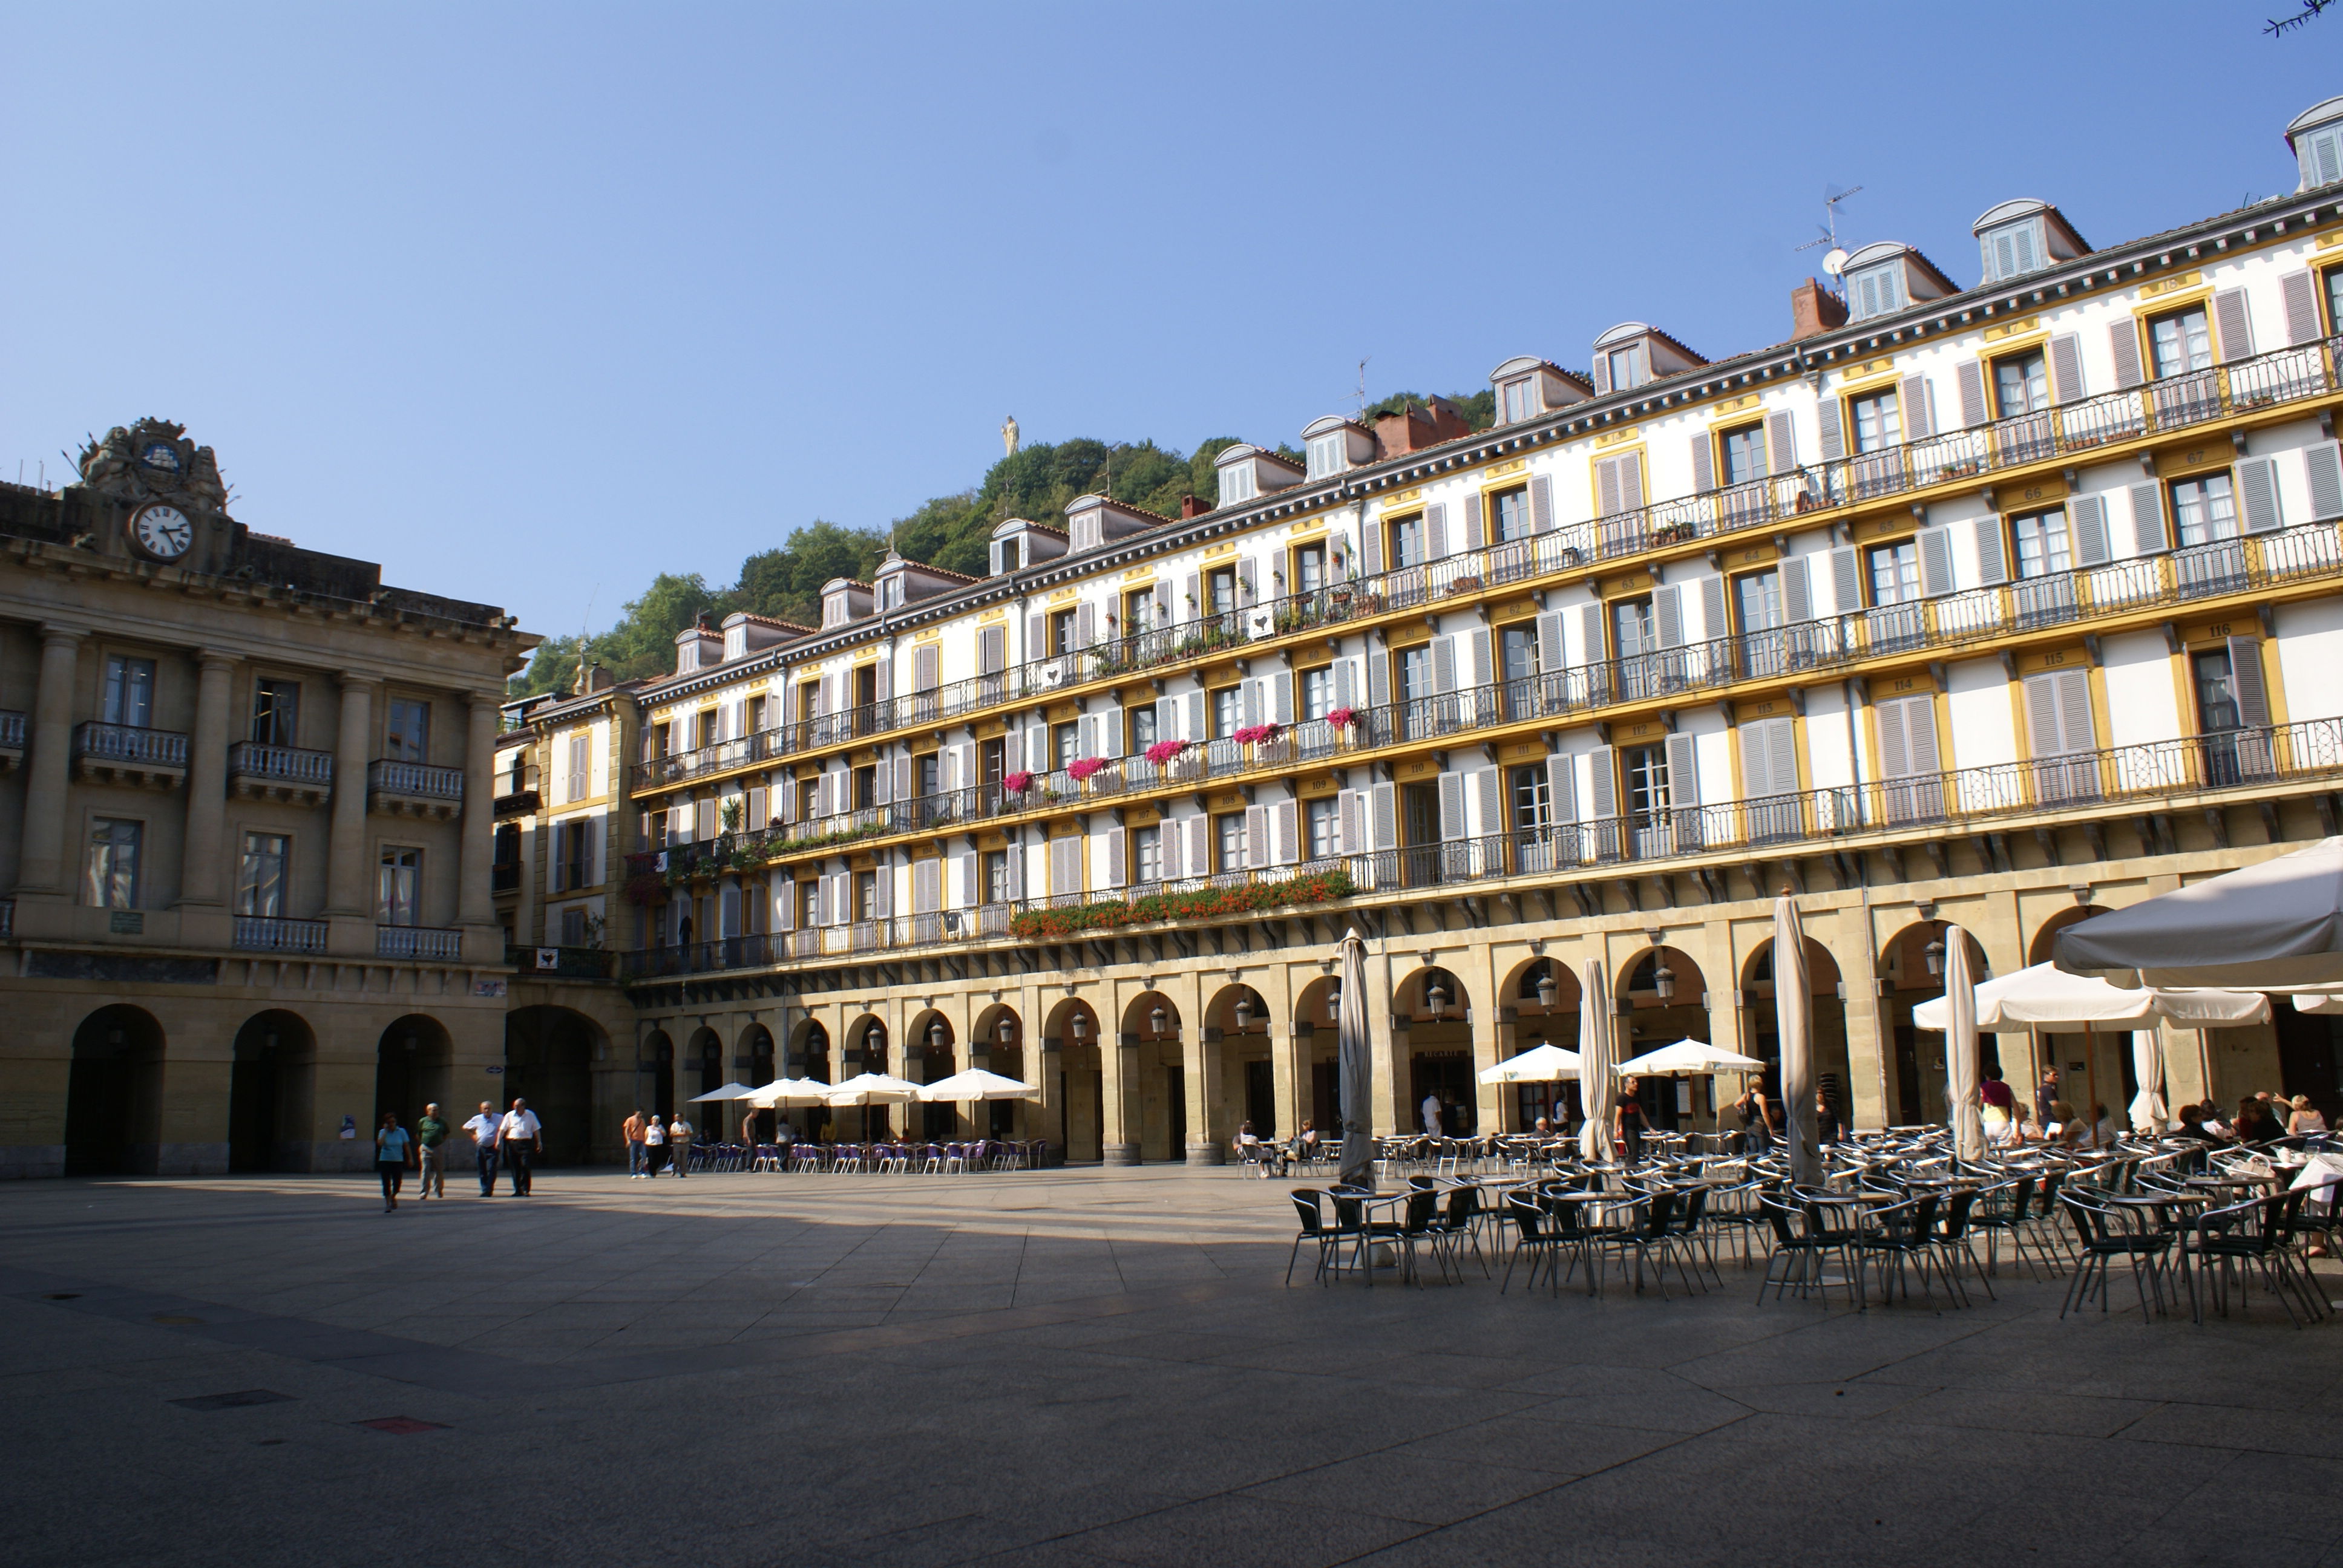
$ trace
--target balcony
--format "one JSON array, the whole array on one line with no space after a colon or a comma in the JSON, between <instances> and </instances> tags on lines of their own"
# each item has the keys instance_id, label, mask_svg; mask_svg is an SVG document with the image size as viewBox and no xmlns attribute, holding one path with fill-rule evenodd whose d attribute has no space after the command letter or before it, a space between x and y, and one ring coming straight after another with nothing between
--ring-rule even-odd
<instances>
[{"instance_id":1,"label":"balcony","mask_svg":"<svg viewBox=\"0 0 2343 1568\"><path fill-rule=\"evenodd\" d=\"M494 863L491 867L491 892L503 893L517 891L520 888L522 868L519 861Z\"/></svg>"},{"instance_id":2,"label":"balcony","mask_svg":"<svg viewBox=\"0 0 2343 1568\"><path fill-rule=\"evenodd\" d=\"M26 716L21 712L0 709L0 773L5 773L21 765L25 741Z\"/></svg>"},{"instance_id":3,"label":"balcony","mask_svg":"<svg viewBox=\"0 0 2343 1568\"><path fill-rule=\"evenodd\" d=\"M460 958L460 931L454 929L412 926L377 925L377 958L401 960L453 961Z\"/></svg>"},{"instance_id":4,"label":"balcony","mask_svg":"<svg viewBox=\"0 0 2343 1568\"><path fill-rule=\"evenodd\" d=\"M73 754L76 776L85 780L164 789L175 789L185 781L187 770L187 737L180 733L88 721L77 726L73 732Z\"/></svg>"},{"instance_id":5,"label":"balcony","mask_svg":"<svg viewBox=\"0 0 2343 1568\"><path fill-rule=\"evenodd\" d=\"M2343 337L2276 351L2182 377L1632 509L1413 566L1126 635L1017 667L633 765L629 787L640 791L671 787L903 729L927 728L1008 703L1028 701L1327 627L1430 607L1604 562L1744 533L1771 534L1793 520L1817 527L1844 509L2036 465L2072 464L2108 448L2331 395L2339 388L2334 367Z\"/></svg>"},{"instance_id":6,"label":"balcony","mask_svg":"<svg viewBox=\"0 0 2343 1568\"><path fill-rule=\"evenodd\" d=\"M376 760L368 768L369 810L376 813L437 820L452 819L461 812L465 778L461 769L427 766L405 761Z\"/></svg>"},{"instance_id":7,"label":"balcony","mask_svg":"<svg viewBox=\"0 0 2343 1568\"><path fill-rule=\"evenodd\" d=\"M330 753L245 741L231 745L228 759L228 782L231 792L238 799L315 807L323 805L330 799L333 759Z\"/></svg>"},{"instance_id":8,"label":"balcony","mask_svg":"<svg viewBox=\"0 0 2343 1568\"><path fill-rule=\"evenodd\" d=\"M498 819L533 812L539 809L540 799L538 790L531 789L501 794L494 798L492 805L493 816Z\"/></svg>"},{"instance_id":9,"label":"balcony","mask_svg":"<svg viewBox=\"0 0 2343 1568\"><path fill-rule=\"evenodd\" d=\"M606 980L613 978L616 955L604 950L575 947L533 947L507 946L505 960L522 975L570 980Z\"/></svg>"},{"instance_id":10,"label":"balcony","mask_svg":"<svg viewBox=\"0 0 2343 1568\"><path fill-rule=\"evenodd\" d=\"M324 920L297 920L269 917L236 916L233 944L239 950L320 956L327 951L327 924Z\"/></svg>"}]
</instances>

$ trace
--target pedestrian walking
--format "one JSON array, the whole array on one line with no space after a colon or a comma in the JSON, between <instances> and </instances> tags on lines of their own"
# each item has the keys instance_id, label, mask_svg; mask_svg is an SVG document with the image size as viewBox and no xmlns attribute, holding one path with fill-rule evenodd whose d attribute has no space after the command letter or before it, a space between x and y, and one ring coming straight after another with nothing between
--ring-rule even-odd
<instances>
[{"instance_id":1,"label":"pedestrian walking","mask_svg":"<svg viewBox=\"0 0 2343 1568\"><path fill-rule=\"evenodd\" d=\"M541 1151L541 1122L526 1106L524 1099L514 1099L509 1111L501 1119L498 1131L498 1142L512 1181L514 1196L530 1196L532 1160Z\"/></svg>"},{"instance_id":2,"label":"pedestrian walking","mask_svg":"<svg viewBox=\"0 0 2343 1568\"><path fill-rule=\"evenodd\" d=\"M377 1165L385 1201L384 1212L393 1211L397 1207L410 1154L411 1140L408 1132L400 1127L396 1112L385 1112L377 1137Z\"/></svg>"},{"instance_id":3,"label":"pedestrian walking","mask_svg":"<svg viewBox=\"0 0 2343 1568\"><path fill-rule=\"evenodd\" d=\"M621 1126L627 1145L629 1179L643 1179L645 1159L645 1121L639 1108L635 1108Z\"/></svg>"},{"instance_id":4,"label":"pedestrian walking","mask_svg":"<svg viewBox=\"0 0 2343 1568\"><path fill-rule=\"evenodd\" d=\"M498 1158L498 1133L500 1119L495 1112L491 1102L480 1101L478 1114L464 1124L464 1129L474 1140L478 1171L482 1197L494 1197Z\"/></svg>"},{"instance_id":5,"label":"pedestrian walking","mask_svg":"<svg viewBox=\"0 0 2343 1568\"><path fill-rule=\"evenodd\" d=\"M667 1135L664 1123L654 1112L648 1120L644 1132L645 1179L654 1179L664 1158Z\"/></svg>"},{"instance_id":6,"label":"pedestrian walking","mask_svg":"<svg viewBox=\"0 0 2343 1568\"><path fill-rule=\"evenodd\" d=\"M435 1196L445 1198L444 1177L447 1154L446 1142L452 1129L440 1116L437 1103L427 1103L414 1131L418 1175L418 1201Z\"/></svg>"},{"instance_id":7,"label":"pedestrian walking","mask_svg":"<svg viewBox=\"0 0 2343 1568\"><path fill-rule=\"evenodd\" d=\"M667 1129L669 1156L670 1166L679 1179L687 1177L696 1131L679 1109Z\"/></svg>"}]
</instances>

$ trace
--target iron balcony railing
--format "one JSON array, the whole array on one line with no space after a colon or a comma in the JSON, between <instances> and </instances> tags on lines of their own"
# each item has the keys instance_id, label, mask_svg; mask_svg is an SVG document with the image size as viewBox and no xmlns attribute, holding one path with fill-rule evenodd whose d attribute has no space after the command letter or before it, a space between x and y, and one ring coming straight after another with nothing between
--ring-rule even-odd
<instances>
[{"instance_id":1,"label":"iron balcony railing","mask_svg":"<svg viewBox=\"0 0 2343 1568\"><path fill-rule=\"evenodd\" d=\"M2189 375L1673 499L1376 574L1109 638L1015 667L636 764L631 776L636 789L670 786L901 729L930 726L1011 702L1031 700L1091 682L1190 661L1259 640L1424 606L1645 551L1751 530L1775 530L1786 519L2036 464L2082 457L2097 449L2336 392L2340 337L2277 351Z\"/></svg>"},{"instance_id":2,"label":"iron balcony railing","mask_svg":"<svg viewBox=\"0 0 2343 1568\"><path fill-rule=\"evenodd\" d=\"M377 957L385 959L417 960L454 960L460 956L460 931L451 929L393 925L377 925Z\"/></svg>"},{"instance_id":3,"label":"iron balcony railing","mask_svg":"<svg viewBox=\"0 0 2343 1568\"><path fill-rule=\"evenodd\" d=\"M506 950L506 962L523 974L581 980L608 980L613 977L615 954L603 950L579 947L548 947L541 948L508 945ZM551 961L540 961L549 957Z\"/></svg>"},{"instance_id":4,"label":"iron balcony railing","mask_svg":"<svg viewBox=\"0 0 2343 1568\"><path fill-rule=\"evenodd\" d=\"M1085 905L1128 904L1156 894L1285 881L1325 872L1345 872L1360 893L1389 892L1646 864L1656 869L1672 861L1702 855L1788 855L1847 845L1862 838L2098 806L2127 808L2213 791L2343 776L2343 719L2320 719L1803 791L1762 799L1564 823L1540 822L1508 832L1182 879L640 950L619 954L619 978L639 980L1004 938L1020 913Z\"/></svg>"},{"instance_id":5,"label":"iron balcony railing","mask_svg":"<svg viewBox=\"0 0 2343 1568\"><path fill-rule=\"evenodd\" d=\"M186 762L187 737L184 734L144 728L85 721L74 730L74 756L136 766L185 768Z\"/></svg>"},{"instance_id":6,"label":"iron balcony railing","mask_svg":"<svg viewBox=\"0 0 2343 1568\"><path fill-rule=\"evenodd\" d=\"M0 710L0 748L20 749L25 746L26 715L21 711Z\"/></svg>"},{"instance_id":7,"label":"iron balcony railing","mask_svg":"<svg viewBox=\"0 0 2343 1568\"><path fill-rule=\"evenodd\" d=\"M324 786L331 783L333 757L329 752L290 748L242 740L230 746L227 769L230 775L279 780L293 784Z\"/></svg>"},{"instance_id":8,"label":"iron balcony railing","mask_svg":"<svg viewBox=\"0 0 2343 1568\"><path fill-rule=\"evenodd\" d=\"M368 771L368 786L371 790L407 796L460 800L464 793L464 776L462 769L433 766L386 759L371 762Z\"/></svg>"},{"instance_id":9,"label":"iron balcony railing","mask_svg":"<svg viewBox=\"0 0 2343 1568\"><path fill-rule=\"evenodd\" d=\"M235 920L233 943L237 950L302 954L322 954L327 951L327 924L322 920L238 915Z\"/></svg>"}]
</instances>

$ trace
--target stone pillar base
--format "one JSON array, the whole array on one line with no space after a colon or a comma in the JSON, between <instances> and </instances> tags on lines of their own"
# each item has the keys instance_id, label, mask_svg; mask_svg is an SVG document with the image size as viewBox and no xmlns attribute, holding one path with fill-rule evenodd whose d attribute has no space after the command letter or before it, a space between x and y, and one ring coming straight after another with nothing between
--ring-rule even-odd
<instances>
[{"instance_id":1,"label":"stone pillar base","mask_svg":"<svg viewBox=\"0 0 2343 1568\"><path fill-rule=\"evenodd\" d=\"M1102 1163L1108 1167L1136 1167L1141 1163L1140 1145L1132 1143L1107 1143L1102 1146Z\"/></svg>"},{"instance_id":2,"label":"stone pillar base","mask_svg":"<svg viewBox=\"0 0 2343 1568\"><path fill-rule=\"evenodd\" d=\"M1186 1144L1186 1163L1191 1166L1218 1166L1225 1163L1226 1151L1217 1143L1192 1143Z\"/></svg>"},{"instance_id":3,"label":"stone pillar base","mask_svg":"<svg viewBox=\"0 0 2343 1568\"><path fill-rule=\"evenodd\" d=\"M51 1178L63 1176L66 1147L62 1144L49 1145L0 1145L0 1180Z\"/></svg>"},{"instance_id":4,"label":"stone pillar base","mask_svg":"<svg viewBox=\"0 0 2343 1568\"><path fill-rule=\"evenodd\" d=\"M226 1174L228 1170L228 1144L223 1142L165 1142L130 1145L126 1151L125 1168L132 1173L163 1176L206 1176Z\"/></svg>"}]
</instances>

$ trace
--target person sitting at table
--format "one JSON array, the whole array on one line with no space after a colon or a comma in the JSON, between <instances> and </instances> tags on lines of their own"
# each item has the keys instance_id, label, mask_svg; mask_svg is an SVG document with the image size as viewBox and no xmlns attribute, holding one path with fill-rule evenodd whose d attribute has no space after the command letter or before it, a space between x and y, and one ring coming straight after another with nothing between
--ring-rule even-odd
<instances>
[{"instance_id":1,"label":"person sitting at table","mask_svg":"<svg viewBox=\"0 0 2343 1568\"><path fill-rule=\"evenodd\" d=\"M2107 1108L2104 1103L2095 1102L2089 1137L2092 1147L2106 1149L2114 1147L2120 1134L2110 1116Z\"/></svg>"},{"instance_id":2,"label":"person sitting at table","mask_svg":"<svg viewBox=\"0 0 2343 1568\"><path fill-rule=\"evenodd\" d=\"M1818 1090L1815 1096L1816 1138L1818 1145L1835 1144L1841 1141L1842 1131L1840 1121L1826 1092Z\"/></svg>"},{"instance_id":3,"label":"person sitting at table","mask_svg":"<svg viewBox=\"0 0 2343 1568\"><path fill-rule=\"evenodd\" d=\"M2258 1097L2248 1097L2241 1101L2233 1135L2240 1143L2265 1144L2286 1135L2284 1128L2267 1110Z\"/></svg>"},{"instance_id":4,"label":"person sitting at table","mask_svg":"<svg viewBox=\"0 0 2343 1568\"><path fill-rule=\"evenodd\" d=\"M2075 1107L2062 1100L2054 1100L2050 1106L2051 1120L2044 1128L2046 1138L2064 1148L2071 1149L2080 1147L2088 1134Z\"/></svg>"},{"instance_id":5,"label":"person sitting at table","mask_svg":"<svg viewBox=\"0 0 2343 1568\"><path fill-rule=\"evenodd\" d=\"M2220 1141L2218 1138L2205 1126L2205 1108L2197 1104L2180 1106L2177 1114L2173 1136L2190 1139L2208 1143Z\"/></svg>"},{"instance_id":6,"label":"person sitting at table","mask_svg":"<svg viewBox=\"0 0 2343 1568\"><path fill-rule=\"evenodd\" d=\"M1540 1137L1547 1137L1552 1135L1553 1130L1550 1119L1543 1115L1536 1119L1533 1131Z\"/></svg>"},{"instance_id":7,"label":"person sitting at table","mask_svg":"<svg viewBox=\"0 0 2343 1568\"><path fill-rule=\"evenodd\" d=\"M2297 1094L2290 1100L2290 1112L2287 1119L2287 1129L2289 1136L2324 1135L2328 1130L2322 1113L2313 1107L2307 1095Z\"/></svg>"},{"instance_id":8,"label":"person sitting at table","mask_svg":"<svg viewBox=\"0 0 2343 1568\"><path fill-rule=\"evenodd\" d=\"M1258 1175L1266 1180L1271 1172L1268 1161L1263 1158L1262 1142L1250 1121L1245 1121L1242 1125L1233 1141L1233 1147L1241 1161L1252 1164Z\"/></svg>"}]
</instances>

